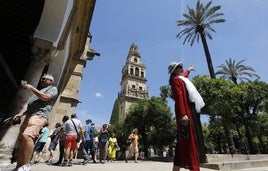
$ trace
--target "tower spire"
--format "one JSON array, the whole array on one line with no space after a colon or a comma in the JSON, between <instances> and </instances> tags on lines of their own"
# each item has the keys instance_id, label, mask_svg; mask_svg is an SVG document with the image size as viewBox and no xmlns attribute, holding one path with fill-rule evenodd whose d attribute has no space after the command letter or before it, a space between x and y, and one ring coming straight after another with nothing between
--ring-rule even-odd
<instances>
[{"instance_id":1,"label":"tower spire","mask_svg":"<svg viewBox=\"0 0 268 171\"><path fill-rule=\"evenodd\" d=\"M127 56L125 65L122 69L122 77L120 85L121 86L121 90L119 94L119 118L120 120L124 120L127 112L131 105L136 101L140 99L148 99L149 95L146 84L147 81L146 76L146 67L142 62L141 56L139 53L137 45L136 46L133 42L130 47L129 52Z\"/></svg>"}]
</instances>

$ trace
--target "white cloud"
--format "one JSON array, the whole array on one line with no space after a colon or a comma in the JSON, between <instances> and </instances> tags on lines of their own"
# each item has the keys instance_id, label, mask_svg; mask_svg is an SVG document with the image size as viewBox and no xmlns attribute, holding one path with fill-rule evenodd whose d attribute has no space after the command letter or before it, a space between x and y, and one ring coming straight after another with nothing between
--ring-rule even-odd
<instances>
[{"instance_id":1,"label":"white cloud","mask_svg":"<svg viewBox=\"0 0 268 171\"><path fill-rule=\"evenodd\" d=\"M96 92L95 95L97 97L102 97L102 94L100 92Z\"/></svg>"}]
</instances>

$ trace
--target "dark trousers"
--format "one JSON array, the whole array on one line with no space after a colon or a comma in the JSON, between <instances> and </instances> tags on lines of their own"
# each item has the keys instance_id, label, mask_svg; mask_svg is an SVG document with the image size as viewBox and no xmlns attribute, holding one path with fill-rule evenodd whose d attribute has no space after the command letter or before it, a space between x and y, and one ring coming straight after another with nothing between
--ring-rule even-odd
<instances>
[{"instance_id":1,"label":"dark trousers","mask_svg":"<svg viewBox=\"0 0 268 171\"><path fill-rule=\"evenodd\" d=\"M84 148L88 155L92 154L91 155L94 162L95 161L94 156L93 139L92 141L92 139L90 140L86 140L84 144Z\"/></svg>"},{"instance_id":2,"label":"dark trousers","mask_svg":"<svg viewBox=\"0 0 268 171\"><path fill-rule=\"evenodd\" d=\"M57 163L62 163L62 162L64 155L64 149L65 141L60 141L59 144L59 153L60 151L59 157L59 161L58 159Z\"/></svg>"}]
</instances>

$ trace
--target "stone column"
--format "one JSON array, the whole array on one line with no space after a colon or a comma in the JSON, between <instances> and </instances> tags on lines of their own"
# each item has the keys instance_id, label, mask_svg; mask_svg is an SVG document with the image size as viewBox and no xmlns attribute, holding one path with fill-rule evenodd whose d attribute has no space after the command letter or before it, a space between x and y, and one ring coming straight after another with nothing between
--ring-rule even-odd
<instances>
[{"instance_id":1,"label":"stone column","mask_svg":"<svg viewBox=\"0 0 268 171\"><path fill-rule=\"evenodd\" d=\"M38 84L42 73L45 66L51 61L52 43L41 39L35 39L35 41L34 45L32 49L33 54L33 58L31 63L24 77L24 80L36 87ZM32 94L32 92L31 91L20 88L19 88L16 95L13 100L10 106L10 116L13 116L21 111L25 108L26 108L28 100ZM4 148L6 154L10 154L10 150L12 150L14 146L15 142L16 143L20 125L14 125L16 126L11 125L6 131L0 142L0 151L2 147L3 148Z\"/></svg>"},{"instance_id":2,"label":"stone column","mask_svg":"<svg viewBox=\"0 0 268 171\"><path fill-rule=\"evenodd\" d=\"M57 100L53 107L49 121L50 126L55 127L53 126L57 123L55 122L61 122L63 116L66 115L70 116L73 112L74 114L77 105L80 101L78 96L81 82L82 82L83 76L83 70L86 66L86 61L91 59L92 60L94 56L97 52L93 51L96 53L90 55L92 56L88 58L89 43L90 45L91 36L88 35L88 36L83 53L79 58L74 58L76 57L72 56L72 61L70 67L71 68L68 75L66 82L66 84L63 90L59 95Z\"/></svg>"},{"instance_id":3,"label":"stone column","mask_svg":"<svg viewBox=\"0 0 268 171\"><path fill-rule=\"evenodd\" d=\"M50 126L53 127L57 122L61 122L62 119L64 115L68 115L69 116L76 111L74 110L79 102L79 98L78 95L80 86L82 79L82 72L86 62L85 60L77 59L73 59L72 64L74 68L74 70L67 81L67 83L63 90L59 95L57 100L53 107L49 121Z\"/></svg>"}]
</instances>

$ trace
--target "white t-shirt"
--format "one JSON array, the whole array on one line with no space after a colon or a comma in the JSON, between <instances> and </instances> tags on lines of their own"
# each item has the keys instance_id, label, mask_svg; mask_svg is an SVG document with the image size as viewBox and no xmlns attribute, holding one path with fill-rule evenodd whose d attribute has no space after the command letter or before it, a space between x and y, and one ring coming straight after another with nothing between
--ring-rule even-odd
<instances>
[{"instance_id":1,"label":"white t-shirt","mask_svg":"<svg viewBox=\"0 0 268 171\"><path fill-rule=\"evenodd\" d=\"M72 118L73 122L71 121L71 119L70 119L63 124L63 129L67 136L68 135L75 134L76 136L77 132L76 131L73 123L74 122L76 126L78 133L83 130L80 130L80 127L82 127L82 125L81 121L75 118Z\"/></svg>"}]
</instances>

